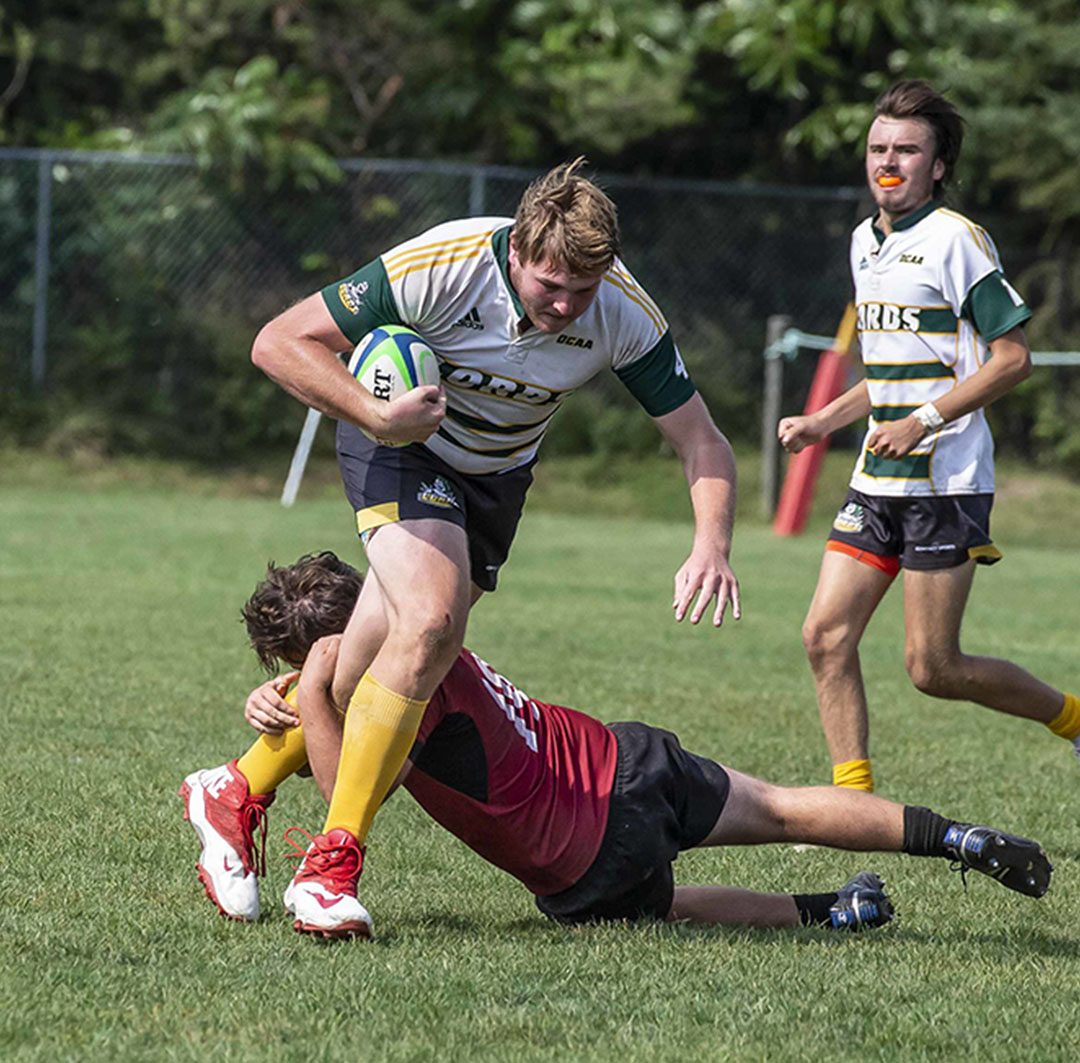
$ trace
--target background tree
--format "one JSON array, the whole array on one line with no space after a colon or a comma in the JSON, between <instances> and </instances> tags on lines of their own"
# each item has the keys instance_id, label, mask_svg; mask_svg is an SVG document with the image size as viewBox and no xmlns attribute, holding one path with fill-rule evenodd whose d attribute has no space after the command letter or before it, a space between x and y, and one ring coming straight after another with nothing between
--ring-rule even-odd
<instances>
[{"instance_id":1,"label":"background tree","mask_svg":"<svg viewBox=\"0 0 1080 1063\"><path fill-rule=\"evenodd\" d=\"M1040 348L1080 347L1074 291L1080 242L1080 185L1074 175L1080 148L1080 28L1073 0L658 0L423 0L104 0L0 1L0 145L125 148L190 153L200 161L208 196L190 208L225 213L235 248L288 247L303 275L327 267L336 254L309 247L299 216L324 233L344 194L313 196L342 186L337 158L358 155L516 163L538 168L582 151L604 172L757 181L793 186L861 184L861 146L875 96L898 76L924 76L955 98L969 122L968 139L955 184L955 203L985 220L1006 252L1009 271L1038 311L1029 333ZM1080 469L1080 389L1073 373L1039 374L1008 407L1005 439ZM9 183L0 189L12 261L22 262L32 192ZM371 223L406 210L420 218L428 208L420 194L408 204L376 194L353 206ZM125 209L147 219L161 205L152 200L113 211L111 224L124 225ZM25 303L24 267L11 273ZM172 217L172 232L192 219ZM783 224L781 211L761 224Z\"/></svg>"}]
</instances>

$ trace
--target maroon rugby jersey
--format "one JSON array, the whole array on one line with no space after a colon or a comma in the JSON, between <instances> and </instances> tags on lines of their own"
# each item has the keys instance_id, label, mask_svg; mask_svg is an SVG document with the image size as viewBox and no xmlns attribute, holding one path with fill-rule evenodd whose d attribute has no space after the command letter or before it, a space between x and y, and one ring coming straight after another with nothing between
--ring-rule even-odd
<instances>
[{"instance_id":1,"label":"maroon rugby jersey","mask_svg":"<svg viewBox=\"0 0 1080 1063\"><path fill-rule=\"evenodd\" d=\"M411 757L412 766L403 784L427 813L484 858L522 881L533 893L543 896L562 891L576 882L596 857L606 825L618 751L614 734L598 721L574 710L531 700L470 651L464 649L428 704Z\"/></svg>"}]
</instances>

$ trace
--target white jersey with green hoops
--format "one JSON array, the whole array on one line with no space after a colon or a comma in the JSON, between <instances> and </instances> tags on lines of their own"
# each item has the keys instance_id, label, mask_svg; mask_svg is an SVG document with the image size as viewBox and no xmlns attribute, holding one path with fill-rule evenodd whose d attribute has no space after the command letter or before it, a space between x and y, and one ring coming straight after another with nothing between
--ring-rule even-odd
<instances>
[{"instance_id":1,"label":"white jersey with green hoops","mask_svg":"<svg viewBox=\"0 0 1080 1063\"><path fill-rule=\"evenodd\" d=\"M590 309L559 334L545 334L530 326L509 279L507 259L512 218L473 218L442 224L386 253L321 293L344 336L354 343L374 327L390 324L405 325L420 333L437 355L447 398L447 418L425 445L454 468L472 475L513 469L532 460L555 412L567 396L603 369L612 369L650 415L661 416L684 404L695 391L660 310L619 259L605 275Z\"/></svg>"},{"instance_id":2,"label":"white jersey with green hoops","mask_svg":"<svg viewBox=\"0 0 1080 1063\"><path fill-rule=\"evenodd\" d=\"M998 253L988 233L963 216L934 202L895 223L891 234L885 235L870 218L856 227L851 240L851 258L862 356L872 408L867 438L878 424L904 417L923 404L938 399L978 371L989 355L988 343L1030 318L1031 312L1004 277ZM863 447L849 485L864 494L884 496L956 495L990 493L994 490L993 443L982 409L961 417L926 437L912 453L900 459L878 458Z\"/></svg>"}]
</instances>

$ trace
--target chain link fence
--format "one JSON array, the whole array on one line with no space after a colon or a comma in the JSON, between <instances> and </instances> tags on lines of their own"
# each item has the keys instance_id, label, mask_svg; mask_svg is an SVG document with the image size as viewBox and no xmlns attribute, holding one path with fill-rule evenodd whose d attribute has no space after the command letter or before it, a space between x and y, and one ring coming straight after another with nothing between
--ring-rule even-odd
<instances>
[{"instance_id":1,"label":"chain link fence","mask_svg":"<svg viewBox=\"0 0 1080 1063\"><path fill-rule=\"evenodd\" d=\"M4 382L0 411L6 433L20 439L50 431L102 439L102 445L213 459L292 443L303 413L247 362L252 339L260 326L288 305L434 223L471 214L512 215L521 192L536 172L520 169L390 160L345 160L341 182L313 190L266 191L257 175L222 176L200 170L186 157L12 149L0 150L0 368ZM664 310L696 382L725 430L752 440L758 431L765 319L785 313L803 329L831 332L850 293L846 254L849 231L870 204L858 189L793 189L700 181L654 180L599 174L600 181L619 205L626 262ZM622 404L621 388L607 380L595 388L593 402Z\"/></svg>"}]
</instances>

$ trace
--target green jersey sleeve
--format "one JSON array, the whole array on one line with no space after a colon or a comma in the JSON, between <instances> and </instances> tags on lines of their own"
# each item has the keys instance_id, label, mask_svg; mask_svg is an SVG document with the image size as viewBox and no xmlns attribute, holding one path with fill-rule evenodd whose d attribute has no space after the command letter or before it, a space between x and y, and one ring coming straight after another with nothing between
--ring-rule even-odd
<instances>
[{"instance_id":1,"label":"green jersey sleeve","mask_svg":"<svg viewBox=\"0 0 1080 1063\"><path fill-rule=\"evenodd\" d=\"M614 370L617 376L651 417L659 417L676 409L690 399L696 391L669 331L665 332L655 346L633 362Z\"/></svg>"},{"instance_id":2,"label":"green jersey sleeve","mask_svg":"<svg viewBox=\"0 0 1080 1063\"><path fill-rule=\"evenodd\" d=\"M988 343L1031 318L1032 312L1019 294L1011 286L999 270L987 275L971 289L963 306L961 315L972 322L979 333Z\"/></svg>"},{"instance_id":3,"label":"green jersey sleeve","mask_svg":"<svg viewBox=\"0 0 1080 1063\"><path fill-rule=\"evenodd\" d=\"M329 311L343 333L354 344L374 328L386 324L403 325L407 324L401 318L382 260L377 259L365 265L349 276L324 288L321 293Z\"/></svg>"}]
</instances>

